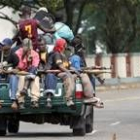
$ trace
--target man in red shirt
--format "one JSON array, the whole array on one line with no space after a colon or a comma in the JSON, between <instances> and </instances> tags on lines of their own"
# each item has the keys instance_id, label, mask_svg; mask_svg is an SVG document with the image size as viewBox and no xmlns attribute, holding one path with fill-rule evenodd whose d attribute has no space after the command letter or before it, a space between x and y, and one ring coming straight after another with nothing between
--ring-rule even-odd
<instances>
[{"instance_id":1,"label":"man in red shirt","mask_svg":"<svg viewBox=\"0 0 140 140\"><path fill-rule=\"evenodd\" d=\"M20 16L21 16L21 18L18 23L19 32L18 33L16 36L20 36L21 40L26 39L24 38L29 38L31 39L33 44L33 48L35 51L38 50L38 34L37 30L38 28L42 30L44 32L49 33L53 33L56 31L53 29L47 29L42 26L39 22L38 20L34 19L31 18L31 8L26 6L22 8Z\"/></svg>"}]
</instances>

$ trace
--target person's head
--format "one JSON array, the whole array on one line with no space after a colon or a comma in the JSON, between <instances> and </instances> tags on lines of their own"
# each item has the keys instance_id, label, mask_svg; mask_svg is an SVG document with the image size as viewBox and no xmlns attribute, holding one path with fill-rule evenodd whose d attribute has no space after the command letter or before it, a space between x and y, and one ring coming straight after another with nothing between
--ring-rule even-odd
<instances>
[{"instance_id":1,"label":"person's head","mask_svg":"<svg viewBox=\"0 0 140 140\"><path fill-rule=\"evenodd\" d=\"M81 35L77 34L72 41L71 44L73 47L77 47L78 45L82 44L82 39Z\"/></svg>"},{"instance_id":2,"label":"person's head","mask_svg":"<svg viewBox=\"0 0 140 140\"><path fill-rule=\"evenodd\" d=\"M47 51L46 48L46 43L47 45L45 38L43 36L39 36L38 39L38 44L40 53L41 52L46 52Z\"/></svg>"},{"instance_id":3,"label":"person's head","mask_svg":"<svg viewBox=\"0 0 140 140\"><path fill-rule=\"evenodd\" d=\"M18 14L22 17L29 16L31 16L31 8L27 6L23 6L25 7L21 7L21 14Z\"/></svg>"},{"instance_id":4,"label":"person's head","mask_svg":"<svg viewBox=\"0 0 140 140\"><path fill-rule=\"evenodd\" d=\"M61 39L57 39L55 45L54 50L55 52L64 53L65 49L67 45L66 41L64 39L60 38Z\"/></svg>"},{"instance_id":5,"label":"person's head","mask_svg":"<svg viewBox=\"0 0 140 140\"><path fill-rule=\"evenodd\" d=\"M87 54L86 53L86 49L83 45L82 40L82 36L79 34L77 34L72 41L71 44L74 48L75 50L75 54L80 55L82 54L83 55Z\"/></svg>"},{"instance_id":6,"label":"person's head","mask_svg":"<svg viewBox=\"0 0 140 140\"><path fill-rule=\"evenodd\" d=\"M58 22L63 22L64 18L63 20L63 14L61 12L57 12L55 15L55 21Z\"/></svg>"},{"instance_id":7,"label":"person's head","mask_svg":"<svg viewBox=\"0 0 140 140\"><path fill-rule=\"evenodd\" d=\"M31 51L33 47L32 42L30 39L26 38L22 41L22 45L24 53L26 53L30 51L30 49Z\"/></svg>"},{"instance_id":8,"label":"person's head","mask_svg":"<svg viewBox=\"0 0 140 140\"><path fill-rule=\"evenodd\" d=\"M8 38L5 38L0 44L0 46L1 50L5 51L9 51L10 50L13 43L12 39Z\"/></svg>"}]
</instances>

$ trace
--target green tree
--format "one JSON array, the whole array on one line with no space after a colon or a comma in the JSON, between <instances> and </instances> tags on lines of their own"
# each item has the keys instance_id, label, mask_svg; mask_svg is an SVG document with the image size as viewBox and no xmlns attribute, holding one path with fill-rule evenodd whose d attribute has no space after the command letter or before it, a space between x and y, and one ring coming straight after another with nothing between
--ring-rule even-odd
<instances>
[{"instance_id":1,"label":"green tree","mask_svg":"<svg viewBox=\"0 0 140 140\"><path fill-rule=\"evenodd\" d=\"M90 26L93 25L96 27L95 31L94 31L96 34L96 39L101 41L104 42L108 49L108 52L115 53L123 52L140 51L140 49L138 46L138 44L140 44L138 37L139 31L140 31L139 28L138 29L140 23L138 22L138 18L140 18L139 7L140 5L139 0L106 0L104 1L99 1L94 2L94 12L92 7L92 10L91 8L93 14L90 17L88 21L90 22Z\"/></svg>"},{"instance_id":2,"label":"green tree","mask_svg":"<svg viewBox=\"0 0 140 140\"><path fill-rule=\"evenodd\" d=\"M136 13L137 5L134 3L133 5L130 1L126 0L117 1L119 0L113 0L109 2L109 0L106 0L106 4L105 2L106 7L104 9L106 16L105 30L106 36L106 42L109 49L112 53L124 52L125 51L130 51L133 44L135 40L136 36L136 32L137 20Z\"/></svg>"},{"instance_id":3,"label":"green tree","mask_svg":"<svg viewBox=\"0 0 140 140\"><path fill-rule=\"evenodd\" d=\"M13 8L16 11L20 11L21 6L26 5L28 5L36 10L37 9L40 7L46 7L53 13L58 12L56 11L63 10L63 8L66 12L66 23L71 27L69 28L73 29L75 34L76 34L80 25L81 19L85 5L93 1L91 0L1 0L0 2L1 8L5 7L6 6ZM3 13L0 13L1 14L0 18L8 20L14 24L16 24L16 22L14 21L9 17ZM78 11L75 17L75 10L77 10Z\"/></svg>"},{"instance_id":4,"label":"green tree","mask_svg":"<svg viewBox=\"0 0 140 140\"><path fill-rule=\"evenodd\" d=\"M39 9L37 8L44 6L42 7L46 7L50 10L49 11L53 12L59 8L63 7L63 3L62 2L64 1L60 0L46 0L48 1L44 0L1 0L0 3L0 7L1 5L0 9L1 9L7 6L11 8L13 8L13 12L20 11L21 7L24 5L25 5L29 6L35 10ZM14 24L16 27L16 23L18 23L12 19L12 18L5 14L1 12L0 13L0 18L3 19L8 20Z\"/></svg>"},{"instance_id":5,"label":"green tree","mask_svg":"<svg viewBox=\"0 0 140 140\"><path fill-rule=\"evenodd\" d=\"M140 51L140 46L139 48L140 43L139 39L140 33L140 0L0 0L0 8L2 8L6 6L12 7L15 11L20 10L21 5L30 5L33 9L37 9L42 6L47 7L50 11L54 13L58 11L62 11L65 15L66 19L66 22L73 30L75 34L78 32L79 27L83 27L84 31L83 34L86 39L85 39L88 43L89 49L87 49L91 52L95 49L95 45L94 44L95 40L100 40L107 46L108 52L114 53L123 52L131 52ZM16 25L16 22L12 19L3 13L0 13L0 18L8 20L14 24ZM95 27L95 29L90 31L88 30L93 27Z\"/></svg>"}]
</instances>

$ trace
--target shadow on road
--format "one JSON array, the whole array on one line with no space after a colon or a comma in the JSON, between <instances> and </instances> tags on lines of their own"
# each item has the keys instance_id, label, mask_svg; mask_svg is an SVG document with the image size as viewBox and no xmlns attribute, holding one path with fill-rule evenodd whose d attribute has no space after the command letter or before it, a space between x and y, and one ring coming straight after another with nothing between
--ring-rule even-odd
<instances>
[{"instance_id":1,"label":"shadow on road","mask_svg":"<svg viewBox=\"0 0 140 140\"><path fill-rule=\"evenodd\" d=\"M27 138L32 137L72 137L73 136L72 133L66 133L68 132L64 133L60 132L61 133L51 133L47 132L49 133L43 133L45 132L41 133L39 132L35 133L29 132L31 133L25 132L20 132L22 133L14 134L9 134L3 137L0 137L1 138L15 138L13 137L17 138L20 137L20 138L24 138L29 137Z\"/></svg>"}]
</instances>

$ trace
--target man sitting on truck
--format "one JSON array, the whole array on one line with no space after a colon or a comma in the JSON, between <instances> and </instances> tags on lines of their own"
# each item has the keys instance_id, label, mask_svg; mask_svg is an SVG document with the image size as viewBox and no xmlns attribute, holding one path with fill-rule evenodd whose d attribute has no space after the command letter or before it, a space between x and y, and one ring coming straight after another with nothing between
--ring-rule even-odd
<instances>
[{"instance_id":1,"label":"man sitting on truck","mask_svg":"<svg viewBox=\"0 0 140 140\"><path fill-rule=\"evenodd\" d=\"M74 109L75 107L72 97L73 92L75 87L75 83L74 79L72 75L69 71L68 68L69 70L69 62L68 62L66 57L65 57L64 53L66 46L67 45L65 40L63 39L59 39L57 40L56 41L56 42L53 52L49 55L48 60L47 67L46 65L46 70L61 70L62 72L55 74L55 75L63 80L65 90L66 94L65 95L66 105L71 108Z\"/></svg>"},{"instance_id":2,"label":"man sitting on truck","mask_svg":"<svg viewBox=\"0 0 140 140\"><path fill-rule=\"evenodd\" d=\"M38 101L40 96L39 79L39 78L40 77L36 76L36 72L39 65L39 61L40 61L38 53L31 48L33 48L32 43L33 42L29 39L28 38L24 39L22 44L22 48L21 48L15 52L18 57L19 61L17 68L20 70L18 71L24 71L29 73L25 76L20 75L18 76L19 78L18 85L17 98L19 106L20 109L24 109L24 98L28 91L28 88L30 88L31 96L31 105L34 109L35 108L39 107Z\"/></svg>"},{"instance_id":3,"label":"man sitting on truck","mask_svg":"<svg viewBox=\"0 0 140 140\"><path fill-rule=\"evenodd\" d=\"M80 72L79 75L80 78L82 83L84 92L83 91L84 95L84 99L85 97L84 103L87 104L92 104L97 107L99 108L103 108L103 104L100 100L100 99L94 96L95 95L95 91L94 90L91 82L89 77L87 73L83 73L81 67L82 65L83 67L83 62L79 55L76 54L78 53L74 53L74 48L70 47L66 49L71 52L69 53L70 55L69 59L71 66L72 67L76 69L76 70Z\"/></svg>"},{"instance_id":4,"label":"man sitting on truck","mask_svg":"<svg viewBox=\"0 0 140 140\"><path fill-rule=\"evenodd\" d=\"M11 94L9 94L11 101L12 99L12 103L11 107L12 109L15 108L13 109L17 108L16 99L16 93L17 77L12 74L9 75L5 74L5 70L8 70L10 66L11 67L14 68L12 69L16 68L16 65L17 67L19 61L18 60L18 59L13 50L12 48L11 50L11 47L13 43L13 41L9 38L5 38L0 44L0 83L3 81L1 81L3 77L9 84L9 90L10 88L9 93Z\"/></svg>"},{"instance_id":5,"label":"man sitting on truck","mask_svg":"<svg viewBox=\"0 0 140 140\"><path fill-rule=\"evenodd\" d=\"M83 44L82 36L79 34L77 34L74 38L71 43L72 47L74 47L74 48L76 55L78 55L80 57L81 63L81 67L86 67L87 66L85 58L85 54L86 50L85 46ZM89 74L88 75L89 77L95 91L95 77L93 75ZM105 83L104 82L104 79L99 78L101 77L96 77L101 84ZM95 66L95 68L102 68L99 66Z\"/></svg>"},{"instance_id":6,"label":"man sitting on truck","mask_svg":"<svg viewBox=\"0 0 140 140\"><path fill-rule=\"evenodd\" d=\"M41 73L41 78L43 80L41 80L44 86L43 85L44 93L44 94L47 98L46 102L46 106L47 108L51 108L52 107L51 100L51 99L55 92L57 83L57 76L56 78L55 74L51 73L46 73L45 76L44 75L43 77ZM39 69L46 70L46 66L48 62L48 56L49 56L46 46L47 43L44 37L43 36L39 36L38 40L39 50L40 60L40 64Z\"/></svg>"}]
</instances>

